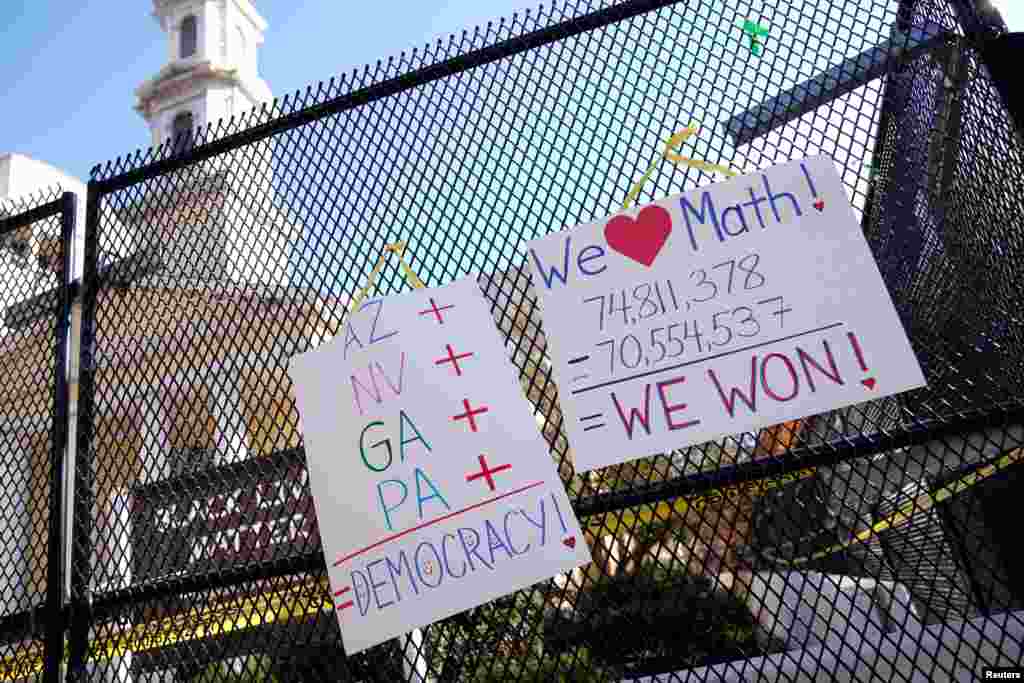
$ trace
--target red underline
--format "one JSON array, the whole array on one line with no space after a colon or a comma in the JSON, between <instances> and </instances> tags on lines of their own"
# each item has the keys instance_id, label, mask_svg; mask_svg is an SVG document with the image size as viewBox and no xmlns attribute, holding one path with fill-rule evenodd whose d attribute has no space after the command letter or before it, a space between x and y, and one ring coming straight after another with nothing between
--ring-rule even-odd
<instances>
[{"instance_id":1,"label":"red underline","mask_svg":"<svg viewBox=\"0 0 1024 683\"><path fill-rule=\"evenodd\" d=\"M505 493L464 508L390 536L364 548L339 559L332 565L336 567L348 560L408 534L472 510L536 487L545 482L539 481Z\"/></svg>"}]
</instances>

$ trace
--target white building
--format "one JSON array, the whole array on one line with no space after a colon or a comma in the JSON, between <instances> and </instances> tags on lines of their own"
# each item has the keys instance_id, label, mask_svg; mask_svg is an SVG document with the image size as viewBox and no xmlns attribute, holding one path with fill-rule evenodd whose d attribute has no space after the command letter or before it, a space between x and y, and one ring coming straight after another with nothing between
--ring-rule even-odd
<instances>
[{"instance_id":1,"label":"white building","mask_svg":"<svg viewBox=\"0 0 1024 683\"><path fill-rule=\"evenodd\" d=\"M165 35L168 63L136 89L136 109L149 127L151 144L155 147L177 139L179 145L191 145L194 134L213 122L226 121L272 99L271 90L258 72L258 52L268 25L250 0L153 0L153 15ZM21 154L0 152L0 216L16 211L14 201L57 188L77 194L78 204L72 272L74 277L81 277L84 249L86 183L59 168ZM280 247L280 239L294 236L295 226L288 225L271 204L269 177L256 188L248 186L248 194L259 194L265 202L253 206L251 201L238 201L249 215L236 215L232 221L237 226L272 223L272 246ZM230 269L234 279L243 280L241 262L251 248L257 246L258 231L232 230L222 225L216 229L222 247L217 270ZM17 240L29 246L29 252L22 252L20 245L0 251L0 270L8 261L19 267L35 267L39 255L52 248L44 235L22 233ZM55 283L40 273L35 294L45 291ZM8 294L24 297L26 292L0 294L0 306L9 306ZM132 251L133 245L119 245L118 252ZM239 187L226 188L222 180L218 189L239 192ZM195 237L175 230L179 240ZM261 281L283 281L278 277L262 277ZM218 166L231 160L221 157Z\"/></svg>"},{"instance_id":2,"label":"white building","mask_svg":"<svg viewBox=\"0 0 1024 683\"><path fill-rule=\"evenodd\" d=\"M270 88L258 74L258 49L263 43L267 25L250 0L154 0L154 15L164 33L167 45L167 62L157 73L136 89L137 103L135 107L150 127L152 144L156 147L170 138L184 137L192 130L220 120L226 120L272 98Z\"/></svg>"},{"instance_id":3,"label":"white building","mask_svg":"<svg viewBox=\"0 0 1024 683\"><path fill-rule=\"evenodd\" d=\"M107 195L102 212L99 250L100 270L111 266L129 281L126 291L101 293L97 314L97 353L93 373L97 389L91 450L95 459L92 592L123 588L145 578L134 561L132 499L139 486L177 476L197 468L220 466L297 447L298 431L292 399L280 368L281 359L333 332L342 306L311 291L288 288L288 245L301 228L284 217L271 190L272 168L252 173L264 157L245 147L164 175L160 183L140 185L123 194ZM0 426L23 433L25 448L0 459L0 476L12 491L28 492L0 517L0 530L23 571L0 575L0 610L10 614L42 601L47 559L44 530L48 504L49 404L38 377L48 377L41 351L52 347L53 324L45 309L26 306L24 302L56 290L56 274L42 264L56 221L18 233L14 249L0 245L0 307L13 322L0 331L0 348L9 377L0 387ZM175 136L183 147L195 142L191 131L244 112L272 97L268 85L259 77L257 55L267 24L249 0L154 0L154 15L167 41L167 63L136 90L138 111L150 129L150 141L156 146ZM0 155L0 216L18 212L18 201L4 201L55 186L78 195L73 277L82 277L85 183L53 167L21 155ZM98 681L160 680L160 674L139 672L140 647L90 664ZM76 433L78 309L72 323L70 433ZM22 659L40 656L38 641L24 643L17 657L0 657L0 668L33 666ZM151 575L168 574L168 568L154 565ZM159 548L146 548L147 556L161 558ZM72 442L67 462L75 461Z\"/></svg>"}]
</instances>

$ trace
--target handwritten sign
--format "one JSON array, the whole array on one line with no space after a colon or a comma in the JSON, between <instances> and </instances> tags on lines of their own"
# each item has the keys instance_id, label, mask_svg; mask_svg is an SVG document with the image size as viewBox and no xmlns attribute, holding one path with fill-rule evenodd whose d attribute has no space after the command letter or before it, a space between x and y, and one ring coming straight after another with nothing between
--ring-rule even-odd
<instances>
[{"instance_id":1,"label":"handwritten sign","mask_svg":"<svg viewBox=\"0 0 1024 683\"><path fill-rule=\"evenodd\" d=\"M409 631L590 562L589 549L476 281L464 279L443 287L363 302L337 338L316 350L293 358L290 369L302 421L312 490L346 652L352 654Z\"/></svg>"},{"instance_id":2,"label":"handwritten sign","mask_svg":"<svg viewBox=\"0 0 1024 683\"><path fill-rule=\"evenodd\" d=\"M532 268L577 471L585 471L807 416L923 386L925 381L830 158L821 156L733 179L530 242L527 258Z\"/></svg>"}]
</instances>

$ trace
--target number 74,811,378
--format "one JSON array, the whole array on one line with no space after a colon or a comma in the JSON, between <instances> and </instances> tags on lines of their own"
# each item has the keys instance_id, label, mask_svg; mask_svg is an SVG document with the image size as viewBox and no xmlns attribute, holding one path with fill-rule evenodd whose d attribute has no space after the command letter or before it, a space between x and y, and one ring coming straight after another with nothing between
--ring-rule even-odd
<instances>
[{"instance_id":1,"label":"number 74,811,378","mask_svg":"<svg viewBox=\"0 0 1024 683\"><path fill-rule=\"evenodd\" d=\"M583 299L582 304L597 304L599 331L603 331L621 313L623 326L628 326L659 316L681 311L688 312L691 308L711 301L721 296L758 289L766 285L766 278L760 269L760 256L756 253L751 253L739 259L730 259L711 266L693 270L687 283L668 280L641 283L633 287L631 299L626 289L608 294Z\"/></svg>"},{"instance_id":2,"label":"number 74,811,378","mask_svg":"<svg viewBox=\"0 0 1024 683\"><path fill-rule=\"evenodd\" d=\"M710 316L710 326L706 321L702 327L700 320L688 320L650 329L647 335L627 334L620 338L598 342L595 346L599 348L607 348L609 353L609 373L614 374L617 369L632 370L642 366L649 367L663 361L706 352L756 337L763 331L762 320L774 327L766 317L776 319L779 330L784 327L785 314L794 310L785 303L783 296L777 296L755 302L754 306L743 306L717 312Z\"/></svg>"}]
</instances>

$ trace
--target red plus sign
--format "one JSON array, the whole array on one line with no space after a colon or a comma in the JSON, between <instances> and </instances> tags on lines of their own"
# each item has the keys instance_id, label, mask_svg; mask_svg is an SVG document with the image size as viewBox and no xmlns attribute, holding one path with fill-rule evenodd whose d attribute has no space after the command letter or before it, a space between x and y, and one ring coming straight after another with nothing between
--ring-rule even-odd
<instances>
[{"instance_id":1,"label":"red plus sign","mask_svg":"<svg viewBox=\"0 0 1024 683\"><path fill-rule=\"evenodd\" d=\"M468 418L471 430L474 432L478 432L474 416L486 412L489 410L486 406L476 409L471 409L467 398L463 401L466 411L465 413L452 416L452 420L464 419Z\"/></svg>"},{"instance_id":2,"label":"red plus sign","mask_svg":"<svg viewBox=\"0 0 1024 683\"><path fill-rule=\"evenodd\" d=\"M454 307L454 305L450 305L438 307L432 296L429 300L431 303L431 308L419 312L420 316L427 314L432 313L436 316L439 323L443 325L443 319L440 312Z\"/></svg>"},{"instance_id":3,"label":"red plus sign","mask_svg":"<svg viewBox=\"0 0 1024 683\"><path fill-rule=\"evenodd\" d=\"M448 355L447 357L436 360L434 364L439 365L446 363L452 363L457 375L461 376L461 369L458 363L459 359L467 358L475 355L471 352L456 355L450 344L446 344Z\"/></svg>"},{"instance_id":4,"label":"red plus sign","mask_svg":"<svg viewBox=\"0 0 1024 683\"><path fill-rule=\"evenodd\" d=\"M511 464L504 464L492 469L489 468L486 462L485 455L481 454L478 458L481 468L479 472L466 475L466 481L470 482L481 478L485 479L491 491L495 491L495 485L492 475L499 472L511 469Z\"/></svg>"}]
</instances>

